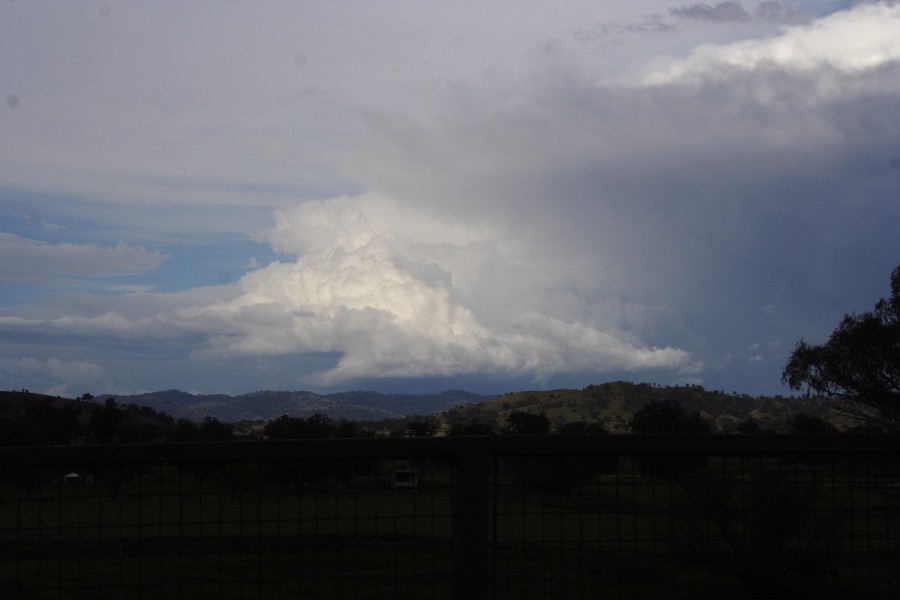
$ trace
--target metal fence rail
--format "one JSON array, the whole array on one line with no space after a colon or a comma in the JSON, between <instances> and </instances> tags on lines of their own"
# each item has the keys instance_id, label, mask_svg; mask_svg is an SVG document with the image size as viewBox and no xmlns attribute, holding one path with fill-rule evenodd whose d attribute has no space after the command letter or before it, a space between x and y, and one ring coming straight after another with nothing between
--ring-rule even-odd
<instances>
[{"instance_id":1,"label":"metal fence rail","mask_svg":"<svg viewBox=\"0 0 900 600\"><path fill-rule=\"evenodd\" d=\"M900 445L897 436L600 436L316 440L73 447L0 448L0 598L23 598L892 598L900 594Z\"/></svg>"}]
</instances>

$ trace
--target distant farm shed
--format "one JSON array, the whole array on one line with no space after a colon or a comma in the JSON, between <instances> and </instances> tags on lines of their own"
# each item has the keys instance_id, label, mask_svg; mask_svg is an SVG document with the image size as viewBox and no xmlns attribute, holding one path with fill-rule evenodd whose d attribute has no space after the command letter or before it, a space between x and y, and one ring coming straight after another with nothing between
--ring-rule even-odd
<instances>
[{"instance_id":1,"label":"distant farm shed","mask_svg":"<svg viewBox=\"0 0 900 600\"><path fill-rule=\"evenodd\" d=\"M410 488L414 489L418 487L418 470L412 469L395 469L391 472L390 485L392 489L405 488Z\"/></svg>"}]
</instances>

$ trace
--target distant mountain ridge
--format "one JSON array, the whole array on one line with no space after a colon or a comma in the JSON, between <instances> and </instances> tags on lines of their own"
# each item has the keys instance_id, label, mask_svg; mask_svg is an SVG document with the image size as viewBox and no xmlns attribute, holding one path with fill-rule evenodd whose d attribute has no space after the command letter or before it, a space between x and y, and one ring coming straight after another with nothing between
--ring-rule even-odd
<instances>
[{"instance_id":1,"label":"distant mountain ridge","mask_svg":"<svg viewBox=\"0 0 900 600\"><path fill-rule=\"evenodd\" d=\"M333 419L372 421L416 415L433 415L447 424L475 419L492 423L502 430L506 417L513 411L545 413L555 426L573 421L600 422L611 432L627 432L632 415L650 402L664 400L678 401L688 412L698 412L718 432L732 432L743 420L752 419L764 428L776 431L787 431L789 419L796 413L806 413L823 418L841 427L845 425L834 411L832 403L820 398L751 397L747 395L708 390L696 385L668 386L616 381L583 388L516 392L492 397L459 390L450 390L437 394L383 394L371 391L349 391L323 395L308 391L260 391L234 396L223 394L192 394L178 390L168 390L128 396L101 394L99 401L111 396L118 404L134 404L165 412L175 417L201 422L208 416L227 422L270 420L281 416L308 417L318 413Z\"/></svg>"},{"instance_id":2,"label":"distant mountain ridge","mask_svg":"<svg viewBox=\"0 0 900 600\"><path fill-rule=\"evenodd\" d=\"M175 417L196 421L211 417L228 422L247 420L269 420L283 415L307 417L317 413L336 419L342 418L361 421L382 419L416 414L423 415L439 413L461 405L483 402L494 397L458 390L450 390L437 394L385 394L369 391L351 391L323 395L308 391L259 391L233 396L222 394L193 394L174 389L133 395L102 394L99 399L112 398L119 404L134 404L165 412Z\"/></svg>"},{"instance_id":3,"label":"distant mountain ridge","mask_svg":"<svg viewBox=\"0 0 900 600\"><path fill-rule=\"evenodd\" d=\"M305 418L317 413L330 418L357 421L403 421L410 415L430 415L444 432L456 424L476 421L492 425L494 431L503 431L512 412L544 413L550 421L552 432L574 422L602 424L608 432L623 433L630 431L630 420L636 412L652 401L675 401L689 412L696 412L711 425L713 432L732 433L745 421L754 421L762 431L789 432L793 416L804 414L824 419L841 430L854 430L860 424L844 417L831 400L819 397L752 396L705 389L697 385L673 386L615 381L578 389L535 390L488 396L452 389L438 394L384 394L368 391L350 391L324 395L306 391L260 391L234 396L223 394L192 394L175 389L135 395L102 394L91 398L67 399L22 391L0 392L0 446L6 430L7 438L29 419L39 423L43 429L50 427L53 415L61 411L62 417L74 417L84 430L90 424L93 414L110 398L128 414L130 435L153 427L156 437L174 435L170 430L175 421L153 411L201 424L208 416L227 423L273 420L283 415ZM64 443L54 437L51 443Z\"/></svg>"}]
</instances>

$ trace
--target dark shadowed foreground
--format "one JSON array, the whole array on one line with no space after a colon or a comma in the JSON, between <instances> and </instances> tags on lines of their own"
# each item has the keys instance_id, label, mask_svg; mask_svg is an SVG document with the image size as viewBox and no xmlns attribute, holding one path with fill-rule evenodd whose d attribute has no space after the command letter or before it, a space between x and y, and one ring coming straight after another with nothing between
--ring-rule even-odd
<instances>
[{"instance_id":1,"label":"dark shadowed foreground","mask_svg":"<svg viewBox=\"0 0 900 600\"><path fill-rule=\"evenodd\" d=\"M896 437L878 435L582 436L319 440L111 446L0 448L0 598L17 598L894 598L900 591L900 448Z\"/></svg>"}]
</instances>

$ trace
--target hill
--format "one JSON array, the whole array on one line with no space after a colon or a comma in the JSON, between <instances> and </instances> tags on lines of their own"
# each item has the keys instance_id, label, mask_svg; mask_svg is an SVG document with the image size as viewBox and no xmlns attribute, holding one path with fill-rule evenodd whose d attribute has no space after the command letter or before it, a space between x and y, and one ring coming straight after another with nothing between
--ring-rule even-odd
<instances>
[{"instance_id":1,"label":"hill","mask_svg":"<svg viewBox=\"0 0 900 600\"><path fill-rule=\"evenodd\" d=\"M107 406L105 402L95 402L93 398L76 400L26 392L0 392L0 445L47 445L114 442L118 441L143 442L184 439L188 433L198 437L204 432L208 438L220 433L214 429L223 427L219 422L210 422L200 426L189 423L191 431L186 432L174 418L151 408L134 405L120 406Z\"/></svg>"},{"instance_id":2,"label":"hill","mask_svg":"<svg viewBox=\"0 0 900 600\"><path fill-rule=\"evenodd\" d=\"M197 395L171 390L128 396L103 395L92 401L67 399L23 392L0 392L0 443L67 443L80 440L90 442L103 433L96 430L94 416L111 397L120 409L121 418L117 425L117 437L132 440L186 439L194 437L214 438L221 433L215 429L221 422L228 423L268 421L284 415L307 418L317 413L330 418L357 421L393 421L402 430L409 415L430 415L445 430L455 423L465 423L473 419L492 424L497 432L502 430L509 414L515 411L546 414L554 429L571 422L602 423L609 432L627 432L632 415L651 402L665 400L677 401L689 412L698 412L718 432L733 432L744 420L753 419L761 428L778 432L789 431L788 421L794 414L804 413L825 419L840 427L843 423L826 400L819 398L754 397L708 390L696 385L666 387L618 381L583 388L517 392L491 397L460 391L450 391L429 395L396 395L359 391L322 395L306 391L293 392L261 391L235 396L221 394Z\"/></svg>"},{"instance_id":3,"label":"hill","mask_svg":"<svg viewBox=\"0 0 900 600\"><path fill-rule=\"evenodd\" d=\"M368 391L354 391L323 395L307 391L260 391L234 396L222 394L206 395L201 394L195 395L177 390L162 391L128 396L104 394L101 398L111 397L119 404L133 404L148 406L176 417L197 421L210 417L229 422L269 420L284 415L299 417L309 417L316 413L335 419L346 419L358 421L372 421L415 414L426 415L438 413L459 405L484 401L491 397L458 390L445 391L439 394L404 395L394 394L384 394Z\"/></svg>"},{"instance_id":4,"label":"hill","mask_svg":"<svg viewBox=\"0 0 900 600\"><path fill-rule=\"evenodd\" d=\"M632 416L650 402L666 400L678 401L688 412L697 412L710 423L716 432L731 432L746 419L754 419L761 428L777 431L788 431L787 421L795 414L804 413L819 417L840 425L841 421L823 398L753 397L708 390L696 385L666 387L618 381L585 387L581 390L565 389L510 393L479 403L457 407L444 413L441 420L450 424L476 419L502 427L508 415L514 411L546 414L555 430L560 424L578 421L603 423L609 432L626 432Z\"/></svg>"}]
</instances>

